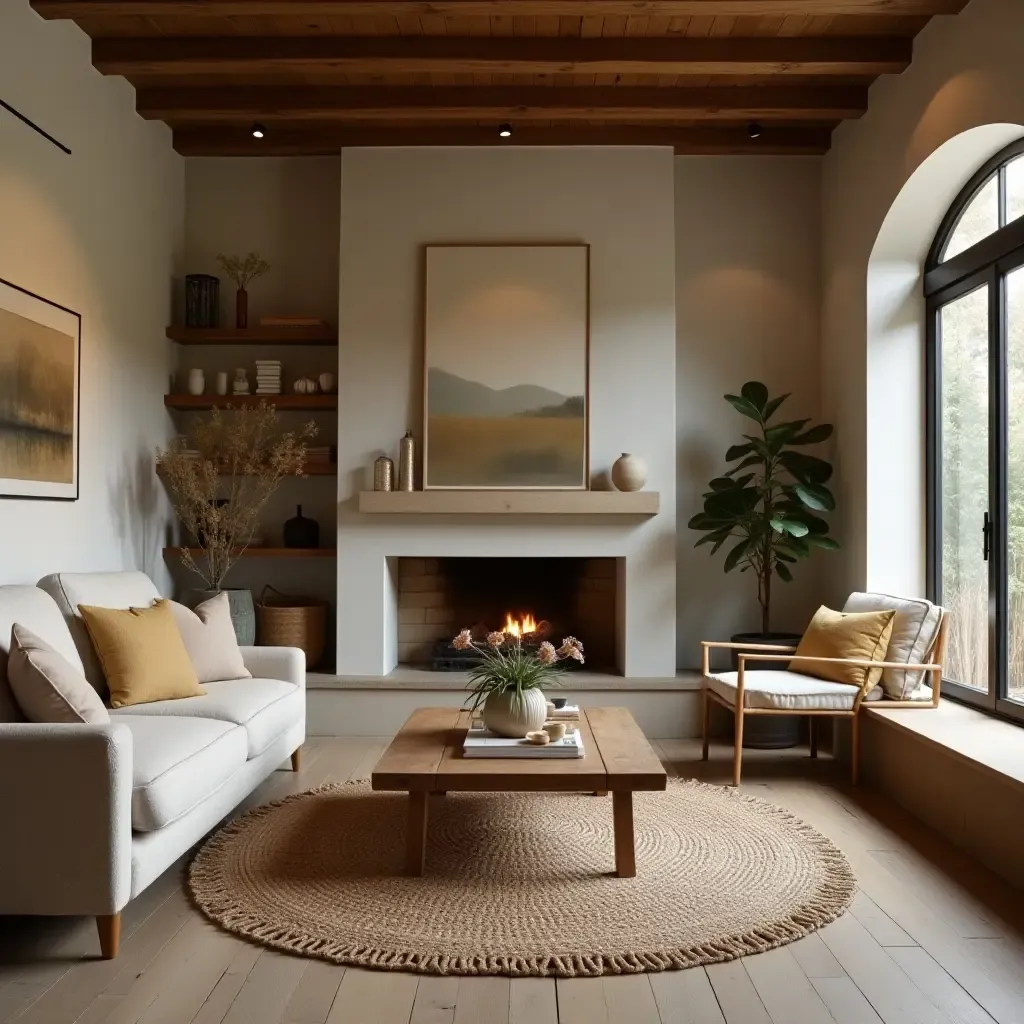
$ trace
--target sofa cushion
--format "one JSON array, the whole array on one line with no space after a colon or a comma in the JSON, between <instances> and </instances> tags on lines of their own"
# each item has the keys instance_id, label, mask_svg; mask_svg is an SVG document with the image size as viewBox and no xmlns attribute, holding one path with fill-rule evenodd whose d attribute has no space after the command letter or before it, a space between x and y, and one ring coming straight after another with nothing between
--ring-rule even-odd
<instances>
[{"instance_id":1,"label":"sofa cushion","mask_svg":"<svg viewBox=\"0 0 1024 1024\"><path fill-rule=\"evenodd\" d=\"M798 645L789 670L836 682L858 686L867 691L873 688L879 681L883 669L850 664L842 659L866 661L884 661L895 612L888 610L860 613L840 612L821 606L813 617ZM817 657L836 660L817 661Z\"/></svg>"},{"instance_id":2,"label":"sofa cushion","mask_svg":"<svg viewBox=\"0 0 1024 1024\"><path fill-rule=\"evenodd\" d=\"M177 602L168 602L191 662L200 683L212 682L250 677L251 674L245 666L232 622L229 599L226 592L221 592L191 609Z\"/></svg>"},{"instance_id":3,"label":"sofa cushion","mask_svg":"<svg viewBox=\"0 0 1024 1024\"><path fill-rule=\"evenodd\" d=\"M844 607L844 612L858 612L892 610L895 616L885 660L889 661L921 664L927 658L937 636L943 612L942 608L924 599L902 598L884 594L859 592L851 594ZM920 689L925 681L925 672L899 669L884 669L880 681L886 697L899 700L921 699Z\"/></svg>"},{"instance_id":4,"label":"sofa cushion","mask_svg":"<svg viewBox=\"0 0 1024 1024\"><path fill-rule=\"evenodd\" d=\"M22 585L0 585L0 722L20 722L25 720L7 683L7 665L12 628L15 622L23 624L62 655L72 667L82 671L82 661L59 608L51 596L34 586Z\"/></svg>"},{"instance_id":5,"label":"sofa cushion","mask_svg":"<svg viewBox=\"0 0 1024 1024\"><path fill-rule=\"evenodd\" d=\"M148 607L161 596L148 576L138 571L122 572L66 573L52 574L41 579L37 585L54 600L63 616L80 656L86 677L96 690L104 697L108 693L102 668L78 609L79 604L92 605L109 608ZM22 618L18 619L33 629L32 623ZM49 637L37 629L41 636L52 643Z\"/></svg>"},{"instance_id":6,"label":"sofa cushion","mask_svg":"<svg viewBox=\"0 0 1024 1024\"><path fill-rule=\"evenodd\" d=\"M194 717L144 716L121 714L115 720L129 726L133 739L132 826L135 831L155 831L182 817L219 789L246 761L247 741L244 729L226 722Z\"/></svg>"},{"instance_id":7,"label":"sofa cushion","mask_svg":"<svg viewBox=\"0 0 1024 1024\"><path fill-rule=\"evenodd\" d=\"M109 714L98 694L86 680L80 666L73 665L54 648L22 624L15 623L11 635L11 647L8 665L8 679L16 700L28 720L35 723L102 724L109 722Z\"/></svg>"},{"instance_id":8,"label":"sofa cushion","mask_svg":"<svg viewBox=\"0 0 1024 1024\"><path fill-rule=\"evenodd\" d=\"M249 758L256 757L269 747L275 739L291 726L303 720L305 712L305 694L301 688L284 681L261 678L251 678L204 684L200 686L205 696L134 705L129 708L112 712L112 719L119 722L121 715L148 716L201 717L244 726L247 737Z\"/></svg>"},{"instance_id":9,"label":"sofa cushion","mask_svg":"<svg viewBox=\"0 0 1024 1024\"><path fill-rule=\"evenodd\" d=\"M745 672L744 689L744 707L799 711L816 710L851 710L860 691L859 686L828 681L794 672L779 670L759 670ZM710 674L706 679L706 685L732 706L736 705L737 671Z\"/></svg>"}]
</instances>

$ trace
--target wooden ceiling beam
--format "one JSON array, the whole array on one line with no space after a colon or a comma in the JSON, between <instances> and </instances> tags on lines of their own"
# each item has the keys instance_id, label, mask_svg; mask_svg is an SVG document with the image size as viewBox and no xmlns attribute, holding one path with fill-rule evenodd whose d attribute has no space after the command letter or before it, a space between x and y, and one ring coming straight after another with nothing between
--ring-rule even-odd
<instances>
[{"instance_id":1,"label":"wooden ceiling beam","mask_svg":"<svg viewBox=\"0 0 1024 1024\"><path fill-rule=\"evenodd\" d=\"M566 128L534 127L517 128L510 139L500 139L494 127L458 126L318 128L269 130L263 139L255 140L247 130L220 127L176 129L173 144L179 153L190 156L332 155L347 147L479 146L486 145L523 146L620 146L629 145L672 146L677 154L816 155L826 152L830 146L831 127L764 127L761 137L752 140L744 128L737 126L693 127L575 126Z\"/></svg>"},{"instance_id":2,"label":"wooden ceiling beam","mask_svg":"<svg viewBox=\"0 0 1024 1024\"><path fill-rule=\"evenodd\" d=\"M532 16L775 16L899 15L924 16L959 13L968 0L32 0L32 8L46 19L108 17L158 17L193 18L243 16L298 17L430 15L449 17Z\"/></svg>"},{"instance_id":3,"label":"wooden ceiling beam","mask_svg":"<svg viewBox=\"0 0 1024 1024\"><path fill-rule=\"evenodd\" d=\"M329 71L366 74L423 73L636 74L741 75L874 75L902 72L910 63L913 40L893 37L626 38L600 39L525 37L340 37L192 37L98 38L93 40L93 64L104 74L132 76L201 74L233 76L252 73Z\"/></svg>"},{"instance_id":4,"label":"wooden ceiling beam","mask_svg":"<svg viewBox=\"0 0 1024 1024\"><path fill-rule=\"evenodd\" d=\"M179 123L187 121L210 123L295 121L472 120L513 121L517 119L677 121L705 119L826 121L858 117L868 108L866 87L724 87L692 88L656 87L341 87L288 87L162 88L140 89L137 94L137 110L144 118Z\"/></svg>"}]
</instances>

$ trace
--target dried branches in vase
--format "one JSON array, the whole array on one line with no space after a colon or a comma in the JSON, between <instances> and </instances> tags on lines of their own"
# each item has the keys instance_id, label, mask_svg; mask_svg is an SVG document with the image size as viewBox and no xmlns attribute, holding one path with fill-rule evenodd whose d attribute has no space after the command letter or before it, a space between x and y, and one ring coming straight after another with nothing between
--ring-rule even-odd
<instances>
[{"instance_id":1,"label":"dried branches in vase","mask_svg":"<svg viewBox=\"0 0 1024 1024\"><path fill-rule=\"evenodd\" d=\"M256 407L213 411L198 421L187 436L178 438L165 450L156 451L157 470L166 479L175 513L193 535L202 554L198 562L187 548L181 553L185 566L200 576L211 590L220 590L229 570L253 539L264 507L284 477L301 475L306 462L306 444L317 432L312 421L297 432L278 433L276 410L264 402Z\"/></svg>"},{"instance_id":2,"label":"dried branches in vase","mask_svg":"<svg viewBox=\"0 0 1024 1024\"><path fill-rule=\"evenodd\" d=\"M237 288L236 301L236 326L241 329L247 327L248 301L246 285L252 280L262 276L270 270L270 264L255 252L250 252L244 257L218 254L217 260L224 271L235 283Z\"/></svg>"}]
</instances>

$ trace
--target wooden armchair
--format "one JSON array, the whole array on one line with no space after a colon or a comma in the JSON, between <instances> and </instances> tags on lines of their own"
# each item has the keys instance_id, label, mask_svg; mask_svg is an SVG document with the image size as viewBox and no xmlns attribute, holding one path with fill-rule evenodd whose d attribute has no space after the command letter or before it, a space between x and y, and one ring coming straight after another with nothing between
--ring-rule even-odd
<instances>
[{"instance_id":1,"label":"wooden armchair","mask_svg":"<svg viewBox=\"0 0 1024 1024\"><path fill-rule=\"evenodd\" d=\"M925 700L893 699L868 700L862 688L780 669L754 671L749 662L789 662L797 649L793 646L745 644L702 641L703 760L708 760L710 705L712 701L735 712L733 784L739 786L741 778L744 717L748 715L804 715L808 717L810 757L817 757L817 722L820 717L850 718L852 731L852 780L855 785L859 777L859 715L862 707L873 705L882 708L936 708L939 702L947 636L948 612L939 608L939 620L934 636L921 661L871 661L859 659L807 658L802 660L818 662L839 662L850 665L921 673L931 681L931 697ZM711 652L715 649L737 650L738 671L713 673L710 667Z\"/></svg>"}]
</instances>

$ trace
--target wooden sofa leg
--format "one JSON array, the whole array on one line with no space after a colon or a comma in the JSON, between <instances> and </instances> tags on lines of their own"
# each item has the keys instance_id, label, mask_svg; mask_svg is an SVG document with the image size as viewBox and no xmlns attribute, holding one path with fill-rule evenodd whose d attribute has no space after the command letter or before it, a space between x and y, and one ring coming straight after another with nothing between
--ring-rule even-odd
<instances>
[{"instance_id":1,"label":"wooden sofa leg","mask_svg":"<svg viewBox=\"0 0 1024 1024\"><path fill-rule=\"evenodd\" d=\"M853 716L851 723L851 779L853 785L857 785L859 781L860 761L860 716L859 713Z\"/></svg>"},{"instance_id":2,"label":"wooden sofa leg","mask_svg":"<svg viewBox=\"0 0 1024 1024\"><path fill-rule=\"evenodd\" d=\"M293 772L298 772L301 767L301 746L291 753L291 766Z\"/></svg>"},{"instance_id":3,"label":"wooden sofa leg","mask_svg":"<svg viewBox=\"0 0 1024 1024\"><path fill-rule=\"evenodd\" d=\"M121 924L121 917L120 913L109 915L101 915L96 917L97 927L101 950L103 959L110 960L117 957L119 948Z\"/></svg>"},{"instance_id":4,"label":"wooden sofa leg","mask_svg":"<svg viewBox=\"0 0 1024 1024\"><path fill-rule=\"evenodd\" d=\"M710 704L706 684L702 689L702 735L703 739L702 754L702 760L707 761L709 757Z\"/></svg>"},{"instance_id":5,"label":"wooden sofa leg","mask_svg":"<svg viewBox=\"0 0 1024 1024\"><path fill-rule=\"evenodd\" d=\"M734 712L735 724L734 747L733 785L737 787L740 785L741 777L742 752L743 746L743 710L739 707L735 707Z\"/></svg>"}]
</instances>

